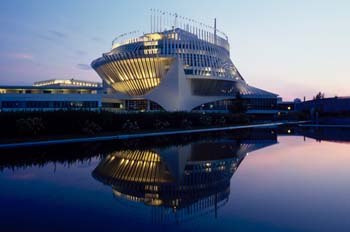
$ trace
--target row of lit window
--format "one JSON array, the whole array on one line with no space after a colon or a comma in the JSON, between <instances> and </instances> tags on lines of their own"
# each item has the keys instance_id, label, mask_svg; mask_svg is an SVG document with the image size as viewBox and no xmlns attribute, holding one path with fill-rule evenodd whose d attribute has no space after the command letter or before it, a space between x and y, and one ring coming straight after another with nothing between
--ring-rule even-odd
<instances>
[{"instance_id":1,"label":"row of lit window","mask_svg":"<svg viewBox=\"0 0 350 232\"><path fill-rule=\"evenodd\" d=\"M60 89L56 90L54 89L50 90L34 89L25 89L27 90L19 89L11 89L7 90L4 90L4 92L0 92L0 94L95 94L98 92L95 90L87 90L69 89L63 89L65 90Z\"/></svg>"},{"instance_id":2,"label":"row of lit window","mask_svg":"<svg viewBox=\"0 0 350 232\"><path fill-rule=\"evenodd\" d=\"M127 151L119 152L115 153L115 156L127 160L141 160L148 161L159 162L160 161L160 157L157 153L150 151L135 150L133 151Z\"/></svg>"},{"instance_id":3,"label":"row of lit window","mask_svg":"<svg viewBox=\"0 0 350 232\"><path fill-rule=\"evenodd\" d=\"M98 108L98 102L96 101L78 101L80 102L72 101L3 101L2 104L2 108Z\"/></svg>"},{"instance_id":4,"label":"row of lit window","mask_svg":"<svg viewBox=\"0 0 350 232\"><path fill-rule=\"evenodd\" d=\"M184 65L192 67L194 66L199 67L204 67L221 68L226 65L224 73L209 73L203 74L209 76L229 76L236 75L231 71L234 70L233 65L226 66L230 63L229 54L213 48L208 46L195 46L195 43L192 49L190 44L184 44L178 43L180 44L172 44L168 49L164 49L162 45L145 47L144 52L146 54L159 54L157 53L166 54L179 54L182 60ZM162 50L159 49L163 48Z\"/></svg>"},{"instance_id":5,"label":"row of lit window","mask_svg":"<svg viewBox=\"0 0 350 232\"><path fill-rule=\"evenodd\" d=\"M54 85L58 84L69 85L79 86L92 87L97 87L101 86L101 84L89 82L78 81L66 80L52 80L54 81L50 81L38 82L34 83L34 86L41 86Z\"/></svg>"}]
</instances>

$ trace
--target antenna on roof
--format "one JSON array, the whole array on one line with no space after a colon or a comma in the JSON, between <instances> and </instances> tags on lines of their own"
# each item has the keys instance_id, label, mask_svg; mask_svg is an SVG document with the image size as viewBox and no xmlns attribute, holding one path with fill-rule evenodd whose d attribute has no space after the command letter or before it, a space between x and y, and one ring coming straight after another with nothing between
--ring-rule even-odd
<instances>
[{"instance_id":1,"label":"antenna on roof","mask_svg":"<svg viewBox=\"0 0 350 232\"><path fill-rule=\"evenodd\" d=\"M177 25L177 21L178 15L176 12L174 15L175 16L174 25L174 29L176 29Z\"/></svg>"},{"instance_id":2,"label":"antenna on roof","mask_svg":"<svg viewBox=\"0 0 350 232\"><path fill-rule=\"evenodd\" d=\"M214 44L217 44L217 40L216 31L217 31L216 26L216 18L214 18Z\"/></svg>"}]
</instances>

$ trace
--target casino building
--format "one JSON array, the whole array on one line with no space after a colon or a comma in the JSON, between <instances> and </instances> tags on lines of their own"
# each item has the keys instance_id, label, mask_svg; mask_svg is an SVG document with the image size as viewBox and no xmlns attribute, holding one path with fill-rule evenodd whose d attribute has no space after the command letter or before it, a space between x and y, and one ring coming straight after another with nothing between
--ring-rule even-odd
<instances>
[{"instance_id":1,"label":"casino building","mask_svg":"<svg viewBox=\"0 0 350 232\"><path fill-rule=\"evenodd\" d=\"M266 112L275 110L277 103L277 95L248 85L233 63L230 58L230 47L227 36L216 28L216 19L213 27L180 16L157 10L152 10L151 21L151 32L141 34L136 31L118 36L112 43L112 49L91 63L92 67L109 87L110 98L119 99L129 110L153 110L162 109L168 111L219 110L227 110L235 104L237 99L242 100L247 104L248 110Z\"/></svg>"}]
</instances>

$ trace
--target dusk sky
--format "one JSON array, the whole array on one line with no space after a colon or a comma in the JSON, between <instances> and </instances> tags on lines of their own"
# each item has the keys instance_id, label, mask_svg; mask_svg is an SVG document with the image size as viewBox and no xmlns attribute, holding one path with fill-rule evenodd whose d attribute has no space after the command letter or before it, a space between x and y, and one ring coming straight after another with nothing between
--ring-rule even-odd
<instances>
[{"instance_id":1,"label":"dusk sky","mask_svg":"<svg viewBox=\"0 0 350 232\"><path fill-rule=\"evenodd\" d=\"M218 27L228 35L231 48L231 58L242 75L249 84L278 94L286 100L292 100L297 97L310 99L319 91L325 92L326 96L350 96L350 1L344 0L288 0L259 0L191 1L187 0L167 1L154 0L142 1L125 1L111 0L107 1L71 0L49 1L12 0L0 2L0 84L31 84L35 81L49 79L76 79L101 81L97 74L90 68L91 61L111 49L111 41L118 35L130 31L139 30L146 33L150 30L149 16L151 7L185 16L210 25L216 17Z\"/></svg>"}]
</instances>

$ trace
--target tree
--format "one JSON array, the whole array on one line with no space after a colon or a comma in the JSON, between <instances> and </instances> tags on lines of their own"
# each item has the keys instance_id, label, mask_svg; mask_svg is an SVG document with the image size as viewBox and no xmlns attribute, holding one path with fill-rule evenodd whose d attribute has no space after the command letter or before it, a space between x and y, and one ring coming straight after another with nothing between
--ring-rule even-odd
<instances>
[{"instance_id":1,"label":"tree","mask_svg":"<svg viewBox=\"0 0 350 232\"><path fill-rule=\"evenodd\" d=\"M322 99L325 98L325 94L321 92L318 92L316 95L316 97L315 95L313 99L316 100Z\"/></svg>"}]
</instances>

